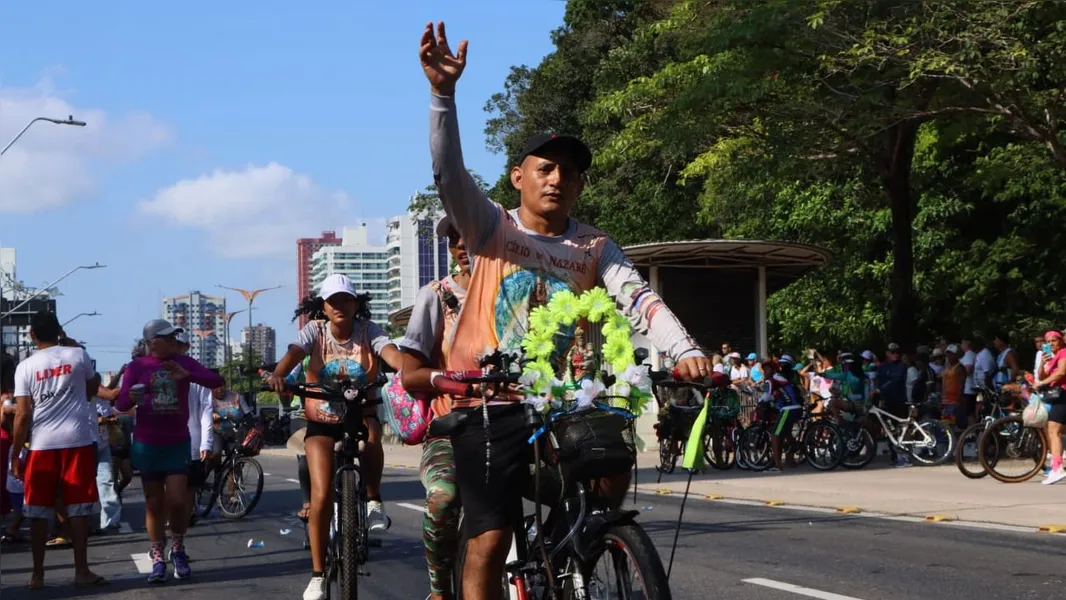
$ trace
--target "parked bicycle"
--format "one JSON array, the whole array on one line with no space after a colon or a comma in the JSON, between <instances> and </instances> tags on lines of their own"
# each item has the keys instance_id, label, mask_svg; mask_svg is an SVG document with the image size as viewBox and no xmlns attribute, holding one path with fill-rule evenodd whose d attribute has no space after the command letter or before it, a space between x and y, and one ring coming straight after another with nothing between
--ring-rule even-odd
<instances>
[{"instance_id":1,"label":"parked bicycle","mask_svg":"<svg viewBox=\"0 0 1066 600\"><path fill-rule=\"evenodd\" d=\"M694 424L705 403L709 403L707 415L703 430L704 457L706 464L720 470L731 469L735 463L737 443L742 429L739 419L739 402L735 391L730 388L728 380L723 378L716 383L711 379L703 383L676 380L666 371L650 372L656 398L661 407L658 422L655 427L659 443L660 463L657 468L660 474L669 474L674 472L677 460L683 455ZM678 405L667 390L677 390L689 401L687 405Z\"/></svg>"},{"instance_id":2,"label":"parked bicycle","mask_svg":"<svg viewBox=\"0 0 1066 600\"><path fill-rule=\"evenodd\" d=\"M799 422L793 426L789 442L782 444L782 453L787 456L795 455L800 464L805 461L818 470L832 470L841 464L845 455L844 437L839 428L822 413L812 413L815 404L807 404L803 409L804 413ZM752 422L741 434L738 448L745 466L755 471L763 471L773 466L772 436L777 420L777 411L767 401L761 401L757 407Z\"/></svg>"},{"instance_id":3,"label":"parked bicycle","mask_svg":"<svg viewBox=\"0 0 1066 600\"><path fill-rule=\"evenodd\" d=\"M1043 470L1049 447L1046 429L1025 426L1021 415L1013 415L998 419L988 425L978 440L977 451L981 467L996 480L1005 483L1018 483L1027 481Z\"/></svg>"},{"instance_id":4,"label":"parked bicycle","mask_svg":"<svg viewBox=\"0 0 1066 600\"><path fill-rule=\"evenodd\" d=\"M630 470L635 458L633 414L597 401L594 408L575 411L555 411L544 417L527 406L527 424L534 435L532 488L526 491L527 500L540 499L532 514L515 523L514 558L506 564L505 596L525 600L639 597L654 600L667 600L671 598L665 570L650 538L635 520L640 511L612 509L593 484L602 477ZM511 368L518 358L497 354L483 360L483 375L471 377L462 372L447 374L458 381L499 390L518 381L518 373ZM435 421L430 435L453 435L463 428L468 414L451 413L456 416ZM462 582L466 542L464 534L456 562L456 587ZM542 504L551 507L546 518L542 518ZM617 562L628 560L631 564L618 568ZM600 564L605 558L616 568ZM461 599L461 589L454 595Z\"/></svg>"},{"instance_id":5,"label":"parked bicycle","mask_svg":"<svg viewBox=\"0 0 1066 600\"><path fill-rule=\"evenodd\" d=\"M356 600L358 596L358 576L368 574L359 568L368 561L370 544L367 516L367 495L362 473L358 464L368 433L362 419L362 405L366 402L369 390L385 383L384 375L361 386L353 382L286 384L286 390L296 396L344 403L343 429L344 436L335 446L334 509L329 531L325 562L326 598L331 599L336 585L340 600Z\"/></svg>"},{"instance_id":6,"label":"parked bicycle","mask_svg":"<svg viewBox=\"0 0 1066 600\"><path fill-rule=\"evenodd\" d=\"M907 402L908 414L906 418L898 417L876 406L871 406L868 415L876 420L880 430L887 442L899 452L909 454L918 464L928 466L941 464L953 456L955 437L952 429L936 418L926 418L919 421L916 417L919 404Z\"/></svg>"},{"instance_id":7,"label":"parked bicycle","mask_svg":"<svg viewBox=\"0 0 1066 600\"><path fill-rule=\"evenodd\" d=\"M198 517L207 517L216 504L224 517L234 519L243 518L253 510L262 496L264 478L262 466L254 457L260 452L263 443L262 424L255 424L254 417L246 416L243 429L238 423L231 423L233 433L223 435L223 447L220 459L207 474L203 484L196 492L194 512Z\"/></svg>"},{"instance_id":8,"label":"parked bicycle","mask_svg":"<svg viewBox=\"0 0 1066 600\"><path fill-rule=\"evenodd\" d=\"M998 395L988 390L983 390L982 414L978 415L979 420L968 426L958 437L955 452L955 463L960 472L968 478L977 479L985 477L989 472L981 465L978 444L984 433L994 422L1009 415Z\"/></svg>"}]
</instances>

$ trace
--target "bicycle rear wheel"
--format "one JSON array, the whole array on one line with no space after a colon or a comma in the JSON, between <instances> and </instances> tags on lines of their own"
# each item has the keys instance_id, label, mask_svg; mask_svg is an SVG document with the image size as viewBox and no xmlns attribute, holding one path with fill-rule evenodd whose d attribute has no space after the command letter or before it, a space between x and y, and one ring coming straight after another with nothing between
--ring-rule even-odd
<instances>
[{"instance_id":1,"label":"bicycle rear wheel","mask_svg":"<svg viewBox=\"0 0 1066 600\"><path fill-rule=\"evenodd\" d=\"M860 469L871 463L876 456L876 444L870 431L859 423L855 422L848 422L839 426L844 438L844 456L841 463L843 467L850 469Z\"/></svg>"},{"instance_id":2,"label":"bicycle rear wheel","mask_svg":"<svg viewBox=\"0 0 1066 600\"><path fill-rule=\"evenodd\" d=\"M805 456L809 464L819 470L826 471L834 469L841 464L845 454L845 449L842 436L838 428L830 422L823 419L819 419L810 423L804 433L802 445Z\"/></svg>"},{"instance_id":3,"label":"bicycle rear wheel","mask_svg":"<svg viewBox=\"0 0 1066 600\"><path fill-rule=\"evenodd\" d=\"M244 517L254 509L262 495L264 483L264 477L261 465L255 460L251 458L238 458L232 465L224 470L220 479L220 485L217 489L220 495L219 506L224 517L236 519Z\"/></svg>"},{"instance_id":4,"label":"bicycle rear wheel","mask_svg":"<svg viewBox=\"0 0 1066 600\"><path fill-rule=\"evenodd\" d=\"M1003 417L992 423L978 439L978 455L982 467L996 480L1005 483L1019 483L1029 480L1043 469L1048 449L1048 438L1045 430L1026 427L1021 416Z\"/></svg>"},{"instance_id":5,"label":"bicycle rear wheel","mask_svg":"<svg viewBox=\"0 0 1066 600\"><path fill-rule=\"evenodd\" d=\"M588 593L586 597L597 598L642 598L648 600L671 600L672 597L664 567L652 541L638 524L630 522L611 525L604 534L604 551L589 561L590 566L585 576L585 583ZM609 558L612 564L601 567L602 558Z\"/></svg>"},{"instance_id":6,"label":"bicycle rear wheel","mask_svg":"<svg viewBox=\"0 0 1066 600\"><path fill-rule=\"evenodd\" d=\"M738 457L742 456L743 463L749 469L755 471L762 471L770 467L773 463L771 438L769 432L761 425L756 424L744 429L740 436L738 447Z\"/></svg>"},{"instance_id":7,"label":"bicycle rear wheel","mask_svg":"<svg viewBox=\"0 0 1066 600\"><path fill-rule=\"evenodd\" d=\"M338 579L341 600L356 600L358 596L359 551L361 524L359 507L360 495L359 483L357 473L350 469L344 469L339 472L340 481L339 518L340 525Z\"/></svg>"},{"instance_id":8,"label":"bicycle rear wheel","mask_svg":"<svg viewBox=\"0 0 1066 600\"><path fill-rule=\"evenodd\" d=\"M955 463L960 472L969 479L979 479L988 475L988 471L981 465L978 446L988 422L982 421L971 425L958 437L955 452ZM995 448L988 449L990 462L994 463ZM972 450L972 454L967 454L968 447Z\"/></svg>"},{"instance_id":9,"label":"bicycle rear wheel","mask_svg":"<svg viewBox=\"0 0 1066 600\"><path fill-rule=\"evenodd\" d=\"M918 423L919 429L911 427L906 430L905 442L914 442L905 446L912 458L922 466L933 466L942 464L954 456L954 448L955 438L951 429L941 421L932 419L927 419ZM928 439L922 433L928 434Z\"/></svg>"}]
</instances>

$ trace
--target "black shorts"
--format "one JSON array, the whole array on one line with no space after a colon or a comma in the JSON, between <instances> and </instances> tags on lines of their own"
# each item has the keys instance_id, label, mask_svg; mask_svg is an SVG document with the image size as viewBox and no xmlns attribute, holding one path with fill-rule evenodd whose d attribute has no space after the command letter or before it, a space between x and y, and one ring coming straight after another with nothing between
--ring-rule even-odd
<instances>
[{"instance_id":1,"label":"black shorts","mask_svg":"<svg viewBox=\"0 0 1066 600\"><path fill-rule=\"evenodd\" d=\"M317 436L326 436L331 438L335 441L339 441L343 439L345 423L327 424L311 421L307 421L306 426L305 439ZM364 414L364 419L368 418L372 418L376 419L376 413L372 414L368 412ZM351 426L357 426L359 421L351 420ZM354 430L348 433L355 434Z\"/></svg>"},{"instance_id":2,"label":"black shorts","mask_svg":"<svg viewBox=\"0 0 1066 600\"><path fill-rule=\"evenodd\" d=\"M1054 422L1060 424L1066 424L1066 403L1057 403L1059 404L1048 405L1048 416L1049 422Z\"/></svg>"},{"instance_id":3,"label":"black shorts","mask_svg":"<svg viewBox=\"0 0 1066 600\"><path fill-rule=\"evenodd\" d=\"M488 531L505 529L521 521L523 514L523 495L529 479L532 450L527 440L530 434L523 404L489 407L489 425L488 429L490 444L488 477L486 482L486 437L481 408L461 410L470 414L465 428L452 439L456 476L464 511L464 532L469 539Z\"/></svg>"}]
</instances>

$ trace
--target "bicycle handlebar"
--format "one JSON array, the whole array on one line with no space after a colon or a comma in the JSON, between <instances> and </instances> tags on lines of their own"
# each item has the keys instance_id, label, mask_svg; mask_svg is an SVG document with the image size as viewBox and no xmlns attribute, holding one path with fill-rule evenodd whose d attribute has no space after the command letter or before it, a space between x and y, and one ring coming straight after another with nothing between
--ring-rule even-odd
<instances>
[{"instance_id":1,"label":"bicycle handlebar","mask_svg":"<svg viewBox=\"0 0 1066 600\"><path fill-rule=\"evenodd\" d=\"M650 371L649 375L653 383L656 385L669 388L690 388L699 390L706 393L714 388L726 388L732 383L724 373L713 373L699 382L682 380L677 369L668 372L664 370L656 371Z\"/></svg>"},{"instance_id":2,"label":"bicycle handlebar","mask_svg":"<svg viewBox=\"0 0 1066 600\"><path fill-rule=\"evenodd\" d=\"M285 391L302 398L319 399L329 401L360 402L366 399L366 392L373 387L382 385L383 380L380 376L374 380L362 385L349 381L337 382L336 387L319 383L307 383L301 384L285 383ZM259 391L273 391L269 385L262 384Z\"/></svg>"}]
</instances>

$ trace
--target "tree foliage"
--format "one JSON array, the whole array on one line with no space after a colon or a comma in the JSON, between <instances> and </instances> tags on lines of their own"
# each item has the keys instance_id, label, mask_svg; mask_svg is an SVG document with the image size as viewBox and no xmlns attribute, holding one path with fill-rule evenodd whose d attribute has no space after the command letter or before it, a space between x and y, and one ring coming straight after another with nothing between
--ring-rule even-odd
<instances>
[{"instance_id":1,"label":"tree foliage","mask_svg":"<svg viewBox=\"0 0 1066 600\"><path fill-rule=\"evenodd\" d=\"M1044 0L976 0L934 3L878 0L734 0L620 1L570 0L562 27L553 34L556 50L535 67L516 66L486 108L492 115L486 130L489 147L506 153L511 164L529 135L546 129L578 133L597 155L578 213L624 243L706 237L757 238L813 243L833 250L834 263L774 295L769 304L772 331L779 342L790 346L873 343L890 337L909 346L927 335L1002 330L1026 333L1061 318L1063 277L1054 267L1066 198L1066 137L1062 130L1066 103L1066 3ZM498 195L513 194L503 176L494 189Z\"/></svg>"}]
</instances>

